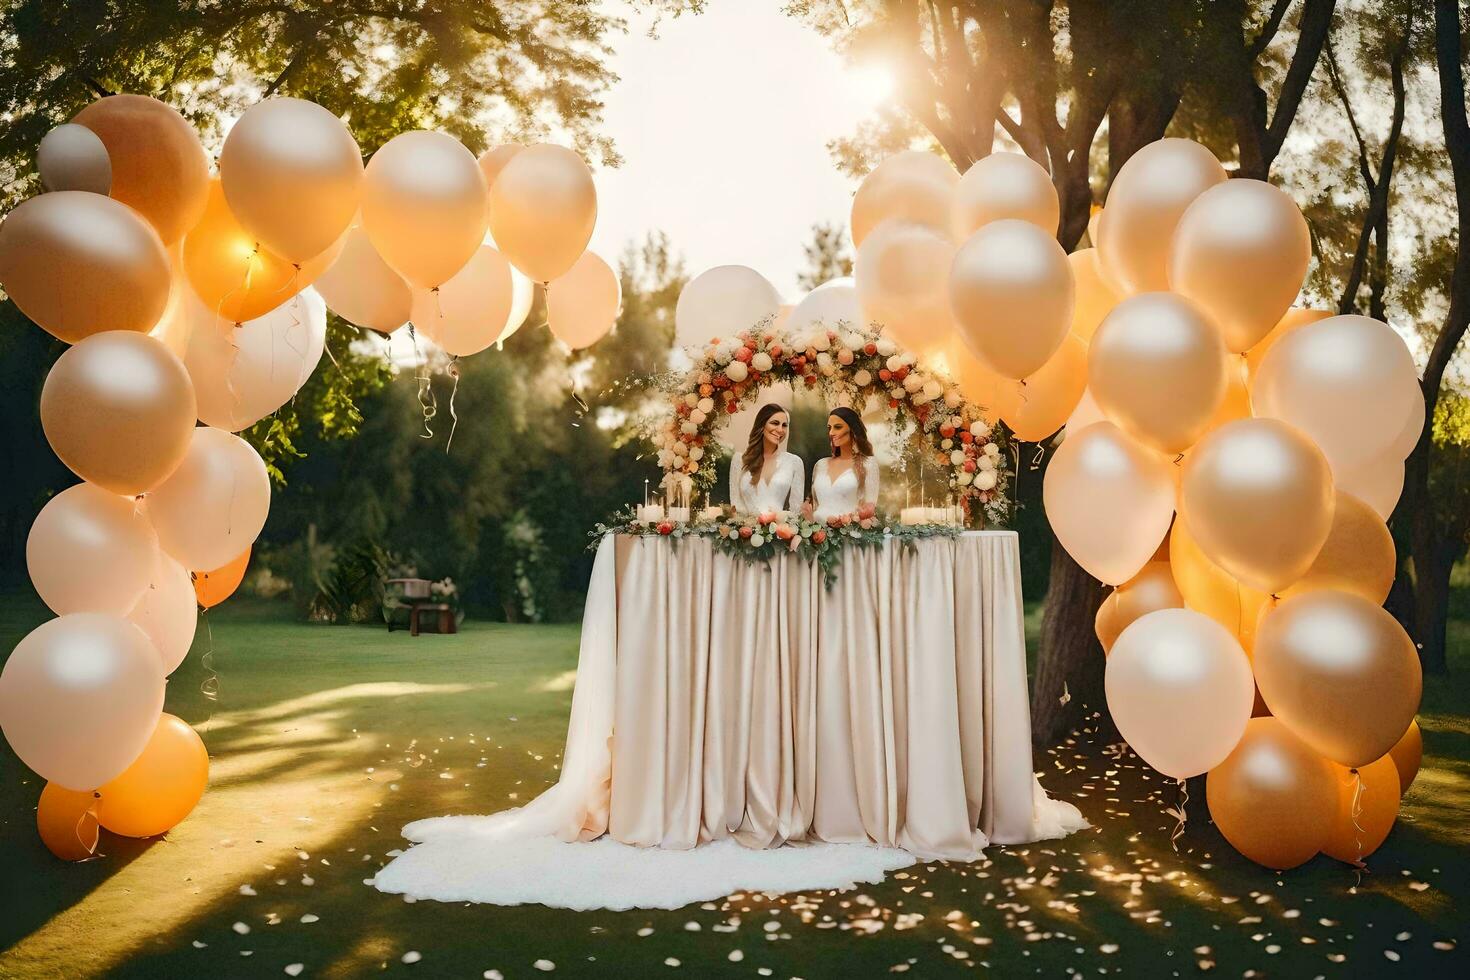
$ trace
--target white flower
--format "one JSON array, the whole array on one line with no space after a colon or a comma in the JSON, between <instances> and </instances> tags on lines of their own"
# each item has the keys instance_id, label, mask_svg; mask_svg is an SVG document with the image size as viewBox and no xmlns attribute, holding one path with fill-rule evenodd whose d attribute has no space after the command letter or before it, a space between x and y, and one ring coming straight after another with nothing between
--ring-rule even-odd
<instances>
[{"instance_id":1,"label":"white flower","mask_svg":"<svg viewBox=\"0 0 1470 980\"><path fill-rule=\"evenodd\" d=\"M992 458L998 457L1000 453L999 447L994 443L987 443L983 450L986 456Z\"/></svg>"},{"instance_id":2,"label":"white flower","mask_svg":"<svg viewBox=\"0 0 1470 980\"><path fill-rule=\"evenodd\" d=\"M765 541L764 537L761 533L757 532L752 534L750 540L750 544L754 547L760 547Z\"/></svg>"},{"instance_id":3,"label":"white flower","mask_svg":"<svg viewBox=\"0 0 1470 980\"><path fill-rule=\"evenodd\" d=\"M679 443L674 448L674 455L677 457L682 457L687 456L689 448L687 444ZM675 465L683 465L676 458Z\"/></svg>"},{"instance_id":4,"label":"white flower","mask_svg":"<svg viewBox=\"0 0 1470 980\"><path fill-rule=\"evenodd\" d=\"M970 431L972 435L980 438L987 437L991 431L991 427L984 419L980 419L973 422L970 427Z\"/></svg>"},{"instance_id":5,"label":"white flower","mask_svg":"<svg viewBox=\"0 0 1470 980\"><path fill-rule=\"evenodd\" d=\"M911 393L919 391L924 387L926 379L920 374L916 372L912 372L904 378L903 385L905 389Z\"/></svg>"},{"instance_id":6,"label":"white flower","mask_svg":"<svg viewBox=\"0 0 1470 980\"><path fill-rule=\"evenodd\" d=\"M917 363L917 355L910 351L905 351L900 354L900 359L902 364L911 366Z\"/></svg>"},{"instance_id":7,"label":"white flower","mask_svg":"<svg viewBox=\"0 0 1470 980\"><path fill-rule=\"evenodd\" d=\"M886 368L891 371L896 371L904 365L901 357L896 353L887 357L885 364Z\"/></svg>"},{"instance_id":8,"label":"white flower","mask_svg":"<svg viewBox=\"0 0 1470 980\"><path fill-rule=\"evenodd\" d=\"M817 364L819 371L825 375L830 375L835 372L836 366L834 361L830 353L824 351L818 354L817 359Z\"/></svg>"},{"instance_id":9,"label":"white flower","mask_svg":"<svg viewBox=\"0 0 1470 980\"><path fill-rule=\"evenodd\" d=\"M853 380L858 387L866 387L871 383L872 379L870 372L865 369L861 369L854 373Z\"/></svg>"},{"instance_id":10,"label":"white flower","mask_svg":"<svg viewBox=\"0 0 1470 980\"><path fill-rule=\"evenodd\" d=\"M713 398L705 397L698 400L696 408L707 415L715 409Z\"/></svg>"},{"instance_id":11,"label":"white flower","mask_svg":"<svg viewBox=\"0 0 1470 980\"><path fill-rule=\"evenodd\" d=\"M660 449L657 458L657 465L661 468L668 468L671 464L673 460L673 453L666 449Z\"/></svg>"},{"instance_id":12,"label":"white flower","mask_svg":"<svg viewBox=\"0 0 1470 980\"><path fill-rule=\"evenodd\" d=\"M974 475L974 485L981 490L988 490L995 487L997 480L995 472L988 470L981 470Z\"/></svg>"},{"instance_id":13,"label":"white flower","mask_svg":"<svg viewBox=\"0 0 1470 980\"><path fill-rule=\"evenodd\" d=\"M740 361L732 361L725 367L725 375L732 381L737 383L745 380L748 376L748 369L746 364Z\"/></svg>"},{"instance_id":14,"label":"white flower","mask_svg":"<svg viewBox=\"0 0 1470 980\"><path fill-rule=\"evenodd\" d=\"M963 471L957 474L957 481L960 486L966 486L970 484L974 478L970 473Z\"/></svg>"},{"instance_id":15,"label":"white flower","mask_svg":"<svg viewBox=\"0 0 1470 980\"><path fill-rule=\"evenodd\" d=\"M961 450L956 449L951 452L950 457L951 464L957 467L962 466L966 458L965 453Z\"/></svg>"},{"instance_id":16,"label":"white flower","mask_svg":"<svg viewBox=\"0 0 1470 980\"><path fill-rule=\"evenodd\" d=\"M691 408L695 407L698 403L698 394L690 392L684 396L684 404Z\"/></svg>"},{"instance_id":17,"label":"white flower","mask_svg":"<svg viewBox=\"0 0 1470 980\"><path fill-rule=\"evenodd\" d=\"M925 380L923 390L927 400L931 401L939 397L942 392L942 385L936 380L930 378Z\"/></svg>"},{"instance_id":18,"label":"white flower","mask_svg":"<svg viewBox=\"0 0 1470 980\"><path fill-rule=\"evenodd\" d=\"M945 403L948 408L953 409L958 408L963 402L963 396L958 388L952 387L945 392Z\"/></svg>"},{"instance_id":19,"label":"white flower","mask_svg":"<svg viewBox=\"0 0 1470 980\"><path fill-rule=\"evenodd\" d=\"M686 435L693 435L697 433L698 426L693 420L682 423L681 428L682 433ZM676 443L676 450L679 445L683 443Z\"/></svg>"},{"instance_id":20,"label":"white flower","mask_svg":"<svg viewBox=\"0 0 1470 980\"><path fill-rule=\"evenodd\" d=\"M887 357L896 353L898 348L896 344L890 339L885 336L879 338L876 342L877 353L881 356Z\"/></svg>"},{"instance_id":21,"label":"white flower","mask_svg":"<svg viewBox=\"0 0 1470 980\"><path fill-rule=\"evenodd\" d=\"M696 461L701 460L704 454L704 448L695 445L688 450L688 455L691 460Z\"/></svg>"},{"instance_id":22,"label":"white flower","mask_svg":"<svg viewBox=\"0 0 1470 980\"><path fill-rule=\"evenodd\" d=\"M841 341L844 346L853 350L859 350L864 346L864 342L861 336L854 332L846 332L841 335Z\"/></svg>"},{"instance_id":23,"label":"white flower","mask_svg":"<svg viewBox=\"0 0 1470 980\"><path fill-rule=\"evenodd\" d=\"M817 329L813 334L809 343L810 347L818 351L825 351L829 349L830 345L829 339L825 330Z\"/></svg>"},{"instance_id":24,"label":"white flower","mask_svg":"<svg viewBox=\"0 0 1470 980\"><path fill-rule=\"evenodd\" d=\"M772 369L772 362L768 353L764 352L756 352L751 359L750 366L763 373Z\"/></svg>"},{"instance_id":25,"label":"white flower","mask_svg":"<svg viewBox=\"0 0 1470 980\"><path fill-rule=\"evenodd\" d=\"M953 448L953 440L949 438L944 438L940 444L940 448L947 451Z\"/></svg>"},{"instance_id":26,"label":"white flower","mask_svg":"<svg viewBox=\"0 0 1470 980\"><path fill-rule=\"evenodd\" d=\"M925 404L933 400L933 396L926 391L923 390L911 393L910 397L910 401L916 405L920 405Z\"/></svg>"},{"instance_id":27,"label":"white flower","mask_svg":"<svg viewBox=\"0 0 1470 980\"><path fill-rule=\"evenodd\" d=\"M719 366L723 366L729 363L734 353L734 348L725 342L714 347L712 354L714 362Z\"/></svg>"},{"instance_id":28,"label":"white flower","mask_svg":"<svg viewBox=\"0 0 1470 980\"><path fill-rule=\"evenodd\" d=\"M997 465L994 457L987 455L982 455L978 461L978 465L981 470L994 471Z\"/></svg>"},{"instance_id":29,"label":"white flower","mask_svg":"<svg viewBox=\"0 0 1470 980\"><path fill-rule=\"evenodd\" d=\"M702 425L707 419L707 414L704 412L697 409L689 415L689 420L696 425Z\"/></svg>"},{"instance_id":30,"label":"white flower","mask_svg":"<svg viewBox=\"0 0 1470 980\"><path fill-rule=\"evenodd\" d=\"M888 390L889 398L896 400L903 400L906 394L901 386L894 386Z\"/></svg>"}]
</instances>

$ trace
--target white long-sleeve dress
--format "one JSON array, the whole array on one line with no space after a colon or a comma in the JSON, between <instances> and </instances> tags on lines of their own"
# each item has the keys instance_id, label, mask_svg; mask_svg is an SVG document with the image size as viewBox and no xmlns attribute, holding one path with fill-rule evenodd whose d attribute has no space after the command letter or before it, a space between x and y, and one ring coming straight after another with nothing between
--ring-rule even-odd
<instances>
[{"instance_id":1,"label":"white long-sleeve dress","mask_svg":"<svg viewBox=\"0 0 1470 980\"><path fill-rule=\"evenodd\" d=\"M763 473L760 480L753 479L751 474L745 472L742 461L738 456L731 459L729 485L731 502L738 512L755 514L786 510L795 512L800 506L805 494L805 475L803 461L793 453L783 452L775 461L775 471L768 475Z\"/></svg>"},{"instance_id":2,"label":"white long-sleeve dress","mask_svg":"<svg viewBox=\"0 0 1470 980\"><path fill-rule=\"evenodd\" d=\"M870 458L858 458L853 466L833 479L828 476L829 458L822 458L814 466L812 486L815 499L815 519L824 520L832 516L855 512L861 503L876 503L879 489L879 466ZM865 478L860 490L856 466L864 466Z\"/></svg>"}]
</instances>

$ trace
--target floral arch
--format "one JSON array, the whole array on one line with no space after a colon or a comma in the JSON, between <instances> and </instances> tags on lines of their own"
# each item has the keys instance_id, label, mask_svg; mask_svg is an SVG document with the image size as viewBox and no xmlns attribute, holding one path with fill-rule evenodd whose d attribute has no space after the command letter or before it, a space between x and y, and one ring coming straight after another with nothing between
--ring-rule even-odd
<instances>
[{"instance_id":1,"label":"floral arch","mask_svg":"<svg viewBox=\"0 0 1470 980\"><path fill-rule=\"evenodd\" d=\"M899 427L912 422L911 445L945 473L950 494L970 521L980 515L988 526L1004 524L1010 512L1008 460L1002 432L993 426L979 406L966 400L958 385L936 365L927 365L872 327L856 327L843 320L831 328L820 323L789 332L768 319L730 338L713 338L705 345L687 350L694 362L688 370L661 377L657 386L670 396L670 413L652 432L667 491L709 495L716 482L718 465L723 455L714 433L723 419L752 404L764 387L783 382L820 393L830 405L884 406L885 418Z\"/></svg>"}]
</instances>

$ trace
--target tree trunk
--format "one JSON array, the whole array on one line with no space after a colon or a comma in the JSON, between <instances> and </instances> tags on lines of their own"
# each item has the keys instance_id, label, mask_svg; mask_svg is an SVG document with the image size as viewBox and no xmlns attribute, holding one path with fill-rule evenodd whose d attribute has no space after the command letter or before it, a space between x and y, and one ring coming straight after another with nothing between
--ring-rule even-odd
<instances>
[{"instance_id":1,"label":"tree trunk","mask_svg":"<svg viewBox=\"0 0 1470 980\"><path fill-rule=\"evenodd\" d=\"M1039 650L1032 685L1031 718L1034 744L1040 748L1054 744L1096 712L1100 713L1107 731L1114 731L1105 700L1103 681L1105 658L1094 629L1095 615L1108 589L1080 567L1059 543L1053 542L1049 585L1044 604Z\"/></svg>"},{"instance_id":2,"label":"tree trunk","mask_svg":"<svg viewBox=\"0 0 1470 980\"><path fill-rule=\"evenodd\" d=\"M1414 635L1419 652L1422 667L1425 673L1442 674L1447 673L1447 626L1450 577L1457 551L1453 542L1440 541L1424 561L1415 554L1414 597Z\"/></svg>"}]
</instances>

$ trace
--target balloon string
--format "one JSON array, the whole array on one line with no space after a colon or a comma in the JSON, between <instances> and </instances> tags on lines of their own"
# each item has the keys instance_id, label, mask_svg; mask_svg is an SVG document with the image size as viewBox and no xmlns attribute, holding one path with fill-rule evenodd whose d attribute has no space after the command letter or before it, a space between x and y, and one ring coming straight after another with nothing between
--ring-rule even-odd
<instances>
[{"instance_id":1,"label":"balloon string","mask_svg":"<svg viewBox=\"0 0 1470 980\"><path fill-rule=\"evenodd\" d=\"M1364 809L1363 802L1366 787L1363 782L1360 771L1356 767L1351 770L1354 781L1353 799L1350 811L1355 834L1355 858L1353 864L1356 876L1356 887L1361 886L1363 872L1366 868L1363 839L1364 831L1360 819Z\"/></svg>"},{"instance_id":2,"label":"balloon string","mask_svg":"<svg viewBox=\"0 0 1470 980\"><path fill-rule=\"evenodd\" d=\"M1179 790L1179 800L1177 809L1165 811L1176 817L1176 824L1171 834L1171 846L1177 854L1179 850L1178 841L1184 832L1187 820L1187 805L1189 801L1189 796L1186 779L1180 778L1177 782Z\"/></svg>"},{"instance_id":3,"label":"balloon string","mask_svg":"<svg viewBox=\"0 0 1470 980\"><path fill-rule=\"evenodd\" d=\"M575 427L580 427L582 418L586 417L590 410L590 406L580 393L578 382L574 373L569 370L570 392L574 404L573 415L571 425Z\"/></svg>"},{"instance_id":4,"label":"balloon string","mask_svg":"<svg viewBox=\"0 0 1470 980\"><path fill-rule=\"evenodd\" d=\"M461 370L458 364L459 356L455 355L451 360L446 372L453 378L453 385L449 402L449 411L452 421L451 428L446 445L445 454L449 454L457 427L458 418L455 403L461 375Z\"/></svg>"},{"instance_id":5,"label":"balloon string","mask_svg":"<svg viewBox=\"0 0 1470 980\"><path fill-rule=\"evenodd\" d=\"M205 626L207 639L206 648L201 655L200 663L207 675L200 683L200 692L210 706L204 726L207 735L211 726L215 706L218 702L221 688L219 675L214 667L214 644L210 619L207 607L200 605L199 614ZM191 578L197 578L196 573L191 573Z\"/></svg>"},{"instance_id":6,"label":"balloon string","mask_svg":"<svg viewBox=\"0 0 1470 980\"><path fill-rule=\"evenodd\" d=\"M430 423L437 413L437 404L432 388L431 380L426 368L426 360L420 353L414 324L410 322L408 326L409 334L413 347L415 363L415 379L417 383L417 395L423 418L423 425L425 432L420 438L433 439L433 432ZM438 305L438 291L434 289L436 306Z\"/></svg>"},{"instance_id":7,"label":"balloon string","mask_svg":"<svg viewBox=\"0 0 1470 980\"><path fill-rule=\"evenodd\" d=\"M74 863L82 863L97 859L103 856L100 852L100 835L89 844L87 840L91 835L84 836L83 828L89 817L94 821L98 821L98 813L100 808L101 794L95 789L92 794L94 799L90 806L79 815L73 831L77 844L87 852L87 856Z\"/></svg>"},{"instance_id":8,"label":"balloon string","mask_svg":"<svg viewBox=\"0 0 1470 980\"><path fill-rule=\"evenodd\" d=\"M284 338L286 345L302 362L302 368L306 369L305 346L298 347L292 336L299 330L303 335L303 344L305 340L305 323L299 314L299 294L293 289L289 309L291 321L288 325ZM271 331L271 378L273 382L276 364L275 349L275 333ZM300 265L293 263L293 272L290 282L293 286L300 278ZM298 375L297 389L307 378ZM293 391L292 402L294 403L296 393Z\"/></svg>"}]
</instances>

